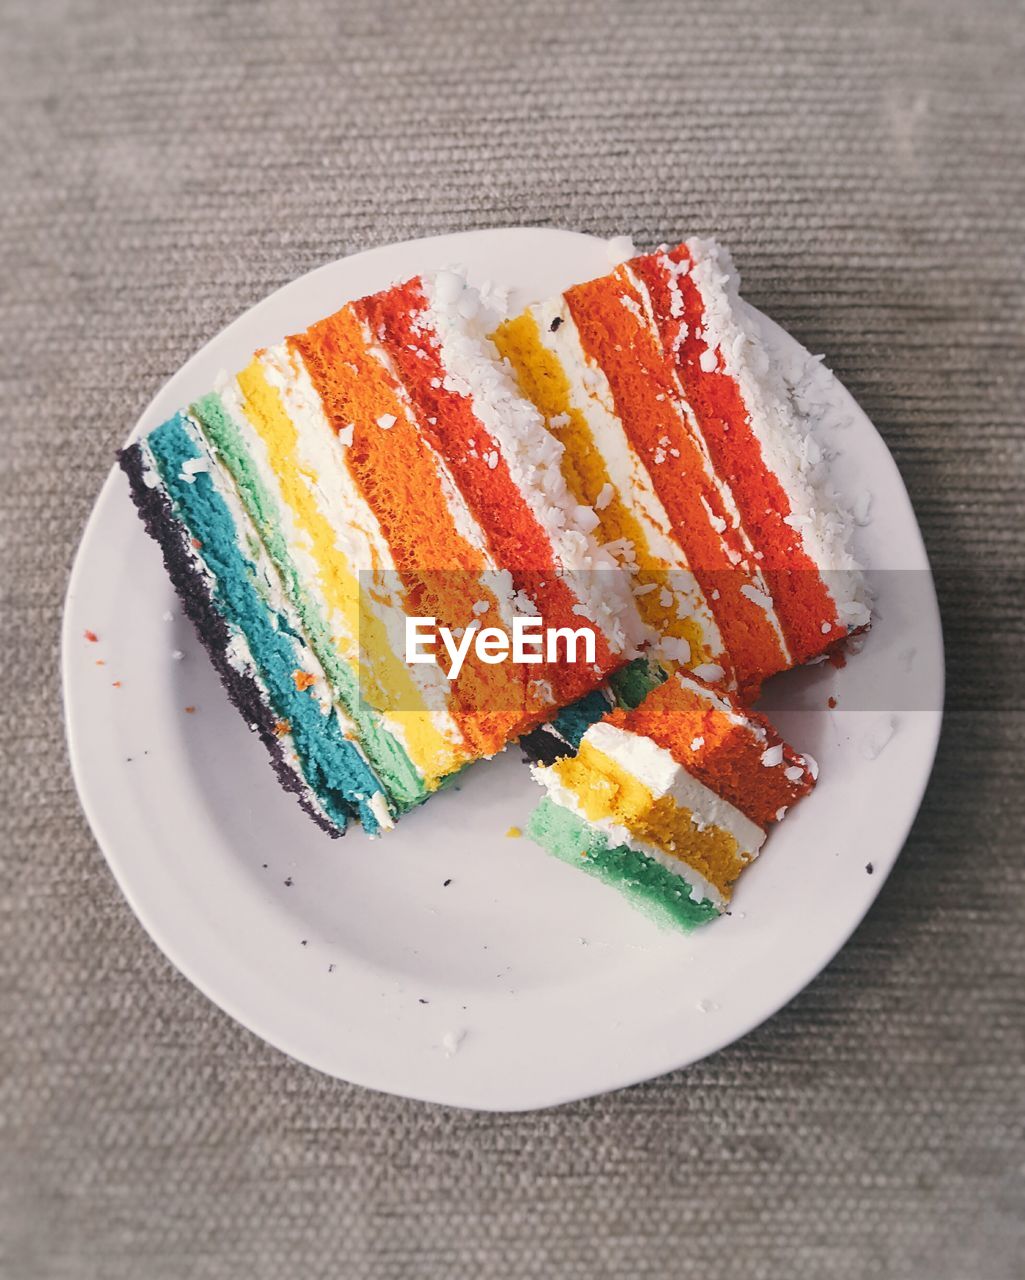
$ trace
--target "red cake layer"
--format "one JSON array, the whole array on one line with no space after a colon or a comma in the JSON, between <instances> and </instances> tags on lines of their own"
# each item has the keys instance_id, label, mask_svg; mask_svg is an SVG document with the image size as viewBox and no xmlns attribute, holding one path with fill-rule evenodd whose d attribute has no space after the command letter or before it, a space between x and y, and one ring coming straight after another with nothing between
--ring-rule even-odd
<instances>
[{"instance_id":1,"label":"red cake layer","mask_svg":"<svg viewBox=\"0 0 1025 1280\"><path fill-rule=\"evenodd\" d=\"M767 465L751 424L751 415L736 381L725 372L720 358L713 369L703 368L701 360L708 347L705 337L705 301L689 270L675 270L676 263L688 268L693 262L685 244L669 252L642 256L629 262L629 270L646 285L664 351L670 356L717 473L728 482L750 544L763 556L760 565L769 587L794 663L803 663L846 635L838 623L834 603L813 560L806 554L800 534L785 522L792 509L783 487ZM673 281L683 304L674 308Z\"/></svg>"}]
</instances>

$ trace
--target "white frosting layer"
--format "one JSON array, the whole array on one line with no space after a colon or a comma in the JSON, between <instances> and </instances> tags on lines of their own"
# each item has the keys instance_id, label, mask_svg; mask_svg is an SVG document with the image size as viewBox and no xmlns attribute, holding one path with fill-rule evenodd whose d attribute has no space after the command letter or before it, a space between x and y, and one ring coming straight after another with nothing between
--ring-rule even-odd
<instances>
[{"instance_id":1,"label":"white frosting layer","mask_svg":"<svg viewBox=\"0 0 1025 1280\"><path fill-rule=\"evenodd\" d=\"M631 597L614 559L601 549L591 533L598 521L592 509L579 506L567 488L561 469L562 446L547 431L537 407L520 395L509 369L487 337L500 319L484 308L477 293L454 272L442 272L422 278L427 305L424 320L439 339L448 388L469 398L475 415L497 444L512 480L552 545L560 575L578 600L584 616L598 626L614 652L633 657L645 635Z\"/></svg>"},{"instance_id":2,"label":"white frosting layer","mask_svg":"<svg viewBox=\"0 0 1025 1280\"><path fill-rule=\"evenodd\" d=\"M693 814L699 829L715 826L729 833L743 852L753 857L764 842L765 832L739 810L692 775L665 749L646 737L604 722L597 722L586 731L583 740L605 755L647 787L656 799L667 795L678 808L687 809Z\"/></svg>"},{"instance_id":3,"label":"white frosting layer","mask_svg":"<svg viewBox=\"0 0 1025 1280\"><path fill-rule=\"evenodd\" d=\"M783 487L792 510L788 523L799 532L807 553L825 577L842 623L849 628L864 626L869 620L863 577L850 548L854 521L830 483L823 452L808 422L800 417L780 372L770 358L754 326L746 318L739 294L739 275L727 250L712 240L691 239L685 245L692 260L691 275L704 303L703 336L719 367L738 384L765 462Z\"/></svg>"},{"instance_id":4,"label":"white frosting layer","mask_svg":"<svg viewBox=\"0 0 1025 1280\"><path fill-rule=\"evenodd\" d=\"M691 899L696 902L709 901L721 910L725 904L723 897L717 888L692 866L649 843L635 838L628 829L609 818L590 819L583 810L575 793L563 785L551 767L532 766L531 772L535 779L544 786L551 800L606 836L611 847L625 846L651 858L687 884Z\"/></svg>"}]
</instances>

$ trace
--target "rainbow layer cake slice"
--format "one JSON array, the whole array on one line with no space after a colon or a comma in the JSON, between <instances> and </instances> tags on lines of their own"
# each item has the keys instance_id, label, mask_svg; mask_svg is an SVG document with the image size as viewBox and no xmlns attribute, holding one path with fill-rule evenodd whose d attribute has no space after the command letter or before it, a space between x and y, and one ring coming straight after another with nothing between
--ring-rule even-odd
<instances>
[{"instance_id":1,"label":"rainbow layer cake slice","mask_svg":"<svg viewBox=\"0 0 1025 1280\"><path fill-rule=\"evenodd\" d=\"M509 318L453 270L424 275L354 302L253 359L122 453L134 499L233 701L267 746L281 782L332 835L356 819L372 834L387 828L472 763L518 739L541 765L581 769L590 757L592 723L600 737L622 729L614 714L642 717L690 678L693 690L715 685L735 716L773 673L827 656L868 621L861 576L847 548L851 523L828 483L821 451L744 303L729 256L712 242L694 241L640 257ZM522 664L468 642L475 635L507 640L526 619L550 634L590 630L593 647L583 662L569 643ZM410 619L434 628L434 661L414 660L409 647ZM770 732L751 718L750 736Z\"/></svg>"},{"instance_id":2,"label":"rainbow layer cake slice","mask_svg":"<svg viewBox=\"0 0 1025 1280\"><path fill-rule=\"evenodd\" d=\"M735 697L678 670L632 711L616 709L585 730L577 752L531 770L547 793L529 820L528 833L550 853L616 887L655 918L688 928L712 919L727 908L738 875L760 852L770 827L783 818L788 808L811 790L818 767L789 747L760 715L744 710Z\"/></svg>"},{"instance_id":3,"label":"rainbow layer cake slice","mask_svg":"<svg viewBox=\"0 0 1025 1280\"><path fill-rule=\"evenodd\" d=\"M267 746L280 779L324 828L337 835L355 818L371 833L387 827L471 761L489 756L561 707L583 698L633 655L646 634L624 576L593 536L597 518L565 484L561 448L486 339L498 320L456 274L444 272L411 281L353 303L284 343L258 352L241 374L226 378L120 455L142 517L163 550L166 566L234 702ZM534 665L490 662L471 647L460 665L406 661L406 618L430 618L454 637L491 626L509 634L517 617L540 618L545 629L593 630L593 661L570 661L569 648Z\"/></svg>"},{"instance_id":4,"label":"rainbow layer cake slice","mask_svg":"<svg viewBox=\"0 0 1025 1280\"><path fill-rule=\"evenodd\" d=\"M712 241L690 240L674 248L632 258L602 278L578 284L504 322L492 337L562 449L561 466L567 487L578 503L596 512L596 537L630 576L637 607L657 637L652 653L669 669L682 666L753 699L762 681L776 672L823 657L868 622L862 578L847 546L852 524L828 481L823 455L783 376L764 346L760 324L738 296L739 277L727 253Z\"/></svg>"}]
</instances>

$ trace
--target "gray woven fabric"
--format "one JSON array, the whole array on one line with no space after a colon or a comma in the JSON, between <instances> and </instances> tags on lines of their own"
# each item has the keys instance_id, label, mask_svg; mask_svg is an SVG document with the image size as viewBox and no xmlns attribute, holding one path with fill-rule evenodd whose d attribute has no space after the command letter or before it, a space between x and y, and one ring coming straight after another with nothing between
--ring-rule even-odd
<instances>
[{"instance_id":1,"label":"gray woven fabric","mask_svg":"<svg viewBox=\"0 0 1025 1280\"><path fill-rule=\"evenodd\" d=\"M204 4L199 0L7 0L2 7L0 238L4 860L0 947L3 1126L0 1273L9 1278L308 1278L650 1277L1007 1280L1022 1275L1025 903L1021 560L1023 498L1024 13L1018 4L731 1L717 5L521 3ZM300 1068L231 1023L168 966L123 903L79 812L61 741L57 629L70 556L114 450L152 392L207 336L275 287L346 250L445 230L524 223L633 234L639 244L713 231L734 248L750 297L831 362L885 434L906 478L943 581L952 703L933 785L902 860L868 919L829 970L770 1024L715 1058L649 1085L548 1113L508 1117L465 1114L370 1094Z\"/></svg>"}]
</instances>

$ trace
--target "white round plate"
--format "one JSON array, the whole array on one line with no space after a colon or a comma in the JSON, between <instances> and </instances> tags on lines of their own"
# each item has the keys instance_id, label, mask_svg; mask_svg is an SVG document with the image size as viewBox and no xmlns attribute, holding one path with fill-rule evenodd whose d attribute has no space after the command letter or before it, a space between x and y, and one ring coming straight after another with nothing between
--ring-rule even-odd
<instances>
[{"instance_id":1,"label":"white round plate","mask_svg":"<svg viewBox=\"0 0 1025 1280\"><path fill-rule=\"evenodd\" d=\"M693 1062L739 1038L780 1008L823 968L861 920L895 861L920 802L938 740L943 694L942 642L933 586L915 517L895 464L878 434L847 393L836 386L825 427L838 483L851 495L872 494L871 519L860 531L860 558L874 570L878 617L861 653L841 671L825 664L782 678L767 696L783 734L821 763L819 786L774 832L760 861L743 875L730 915L689 936L660 931L617 894L506 831L524 823L539 795L516 748L470 771L459 788L436 798L374 842L355 829L341 842L323 835L278 786L259 743L232 708L176 600L154 543L145 535L119 470L111 471L88 523L68 587L63 638L63 673L69 752L85 812L118 882L141 922L170 960L220 1007L271 1044L321 1071L376 1089L462 1107L513 1111L552 1105L629 1084ZM159 391L132 433L146 432L211 385L220 370L241 368L253 349L299 330L347 301L424 270L460 262L475 282L516 283L515 299L526 302L611 269L604 241L559 230L511 229L457 234L373 250L316 269L258 304L205 346ZM766 321L766 333L782 357L802 357L795 341Z\"/></svg>"}]
</instances>

